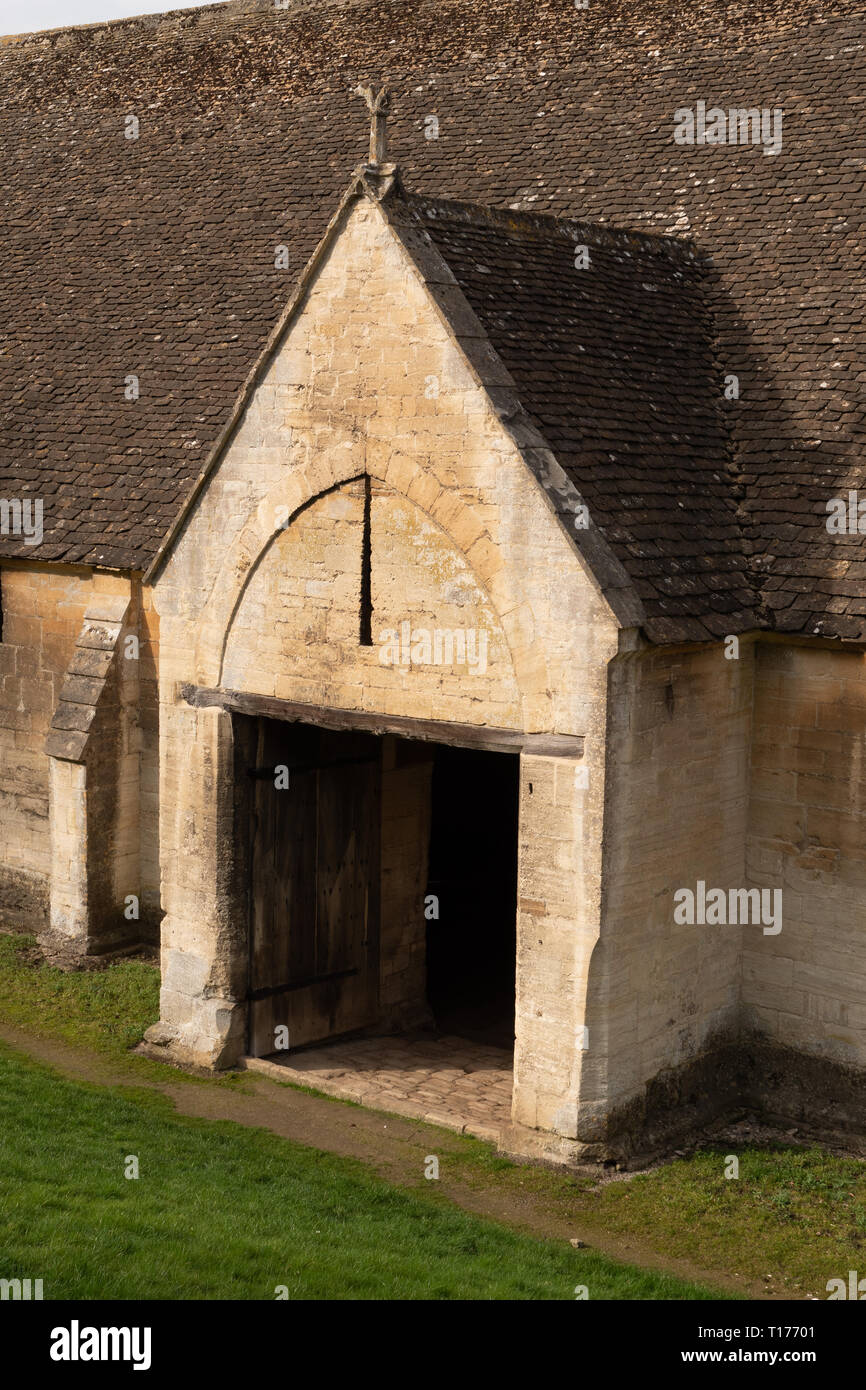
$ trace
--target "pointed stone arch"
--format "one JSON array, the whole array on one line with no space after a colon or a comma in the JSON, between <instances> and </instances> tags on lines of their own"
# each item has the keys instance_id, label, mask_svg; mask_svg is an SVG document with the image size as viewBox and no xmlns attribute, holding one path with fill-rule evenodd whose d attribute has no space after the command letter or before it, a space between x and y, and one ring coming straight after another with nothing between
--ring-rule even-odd
<instances>
[{"instance_id":1,"label":"pointed stone arch","mask_svg":"<svg viewBox=\"0 0 866 1390\"><path fill-rule=\"evenodd\" d=\"M224 657L233 620L249 584L274 542L284 533L301 511L328 493L366 473L404 497L440 529L463 558L492 606L505 637L523 707L538 710L549 687L544 656L534 638L532 615L526 603L516 605L501 577L502 565L495 543L473 507L407 458L391 455L387 467L379 468L373 459L366 469L358 448L337 448L309 463L297 466L266 495L236 537L227 552L201 618L196 651L196 679L201 686L216 687L221 683Z\"/></svg>"}]
</instances>

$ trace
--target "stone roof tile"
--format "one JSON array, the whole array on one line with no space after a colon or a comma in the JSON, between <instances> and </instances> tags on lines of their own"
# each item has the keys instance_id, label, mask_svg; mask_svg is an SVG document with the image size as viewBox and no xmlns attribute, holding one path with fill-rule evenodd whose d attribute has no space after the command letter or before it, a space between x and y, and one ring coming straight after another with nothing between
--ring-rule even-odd
<instances>
[{"instance_id":1,"label":"stone roof tile","mask_svg":"<svg viewBox=\"0 0 866 1390\"><path fill-rule=\"evenodd\" d=\"M523 369L536 416L560 414L557 448L593 493L593 507L673 639L706 627L716 603L731 603L731 624L761 622L786 630L864 638L866 619L838 609L838 556L863 558L862 538L827 536L826 501L862 484L866 323L863 154L857 143L864 83L863 0L610 0L579 11L571 0L383 0L277 7L269 0L243 2L20 38L0 45L0 187L4 211L0 263L0 496L45 499L44 545L1 536L3 554L129 568L147 566L184 502L366 145L367 111L351 94L358 81L389 82L395 95L390 142L407 186L425 195L691 239L700 256L675 285L670 261L659 288L631 298L633 345L662 319L658 305L694 304L695 376L738 375L741 398L723 405L732 448L725 471L716 397L663 400L670 433L666 451L651 410L673 386L668 361L659 361L642 398L638 372L619 355L615 391L630 391L635 409L619 422L602 364L567 367L592 412L619 432L613 450L561 412L564 382L549 359ZM674 111L700 101L784 109L784 149L770 158L754 146L680 146L672 141ZM627 263L599 253L613 293L591 305L619 348L628 346L628 325L614 313ZM777 607L803 577L819 582ZM517 356L505 313L501 347ZM129 376L139 377L139 399L125 399ZM274 251L288 246L288 269L276 269ZM124 138L130 115L139 119L138 140Z\"/></svg>"}]
</instances>

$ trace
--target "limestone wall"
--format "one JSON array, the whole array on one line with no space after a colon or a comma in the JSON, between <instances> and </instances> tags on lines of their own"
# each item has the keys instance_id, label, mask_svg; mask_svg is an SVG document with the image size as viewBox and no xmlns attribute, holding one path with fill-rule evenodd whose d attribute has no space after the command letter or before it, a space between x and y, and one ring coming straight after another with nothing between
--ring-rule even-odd
<instances>
[{"instance_id":1,"label":"limestone wall","mask_svg":"<svg viewBox=\"0 0 866 1390\"><path fill-rule=\"evenodd\" d=\"M232 620L225 649L220 685L233 689L250 689L286 700L423 718L448 718L462 722L487 722L502 727L520 727L520 697L506 637L492 603L458 547L417 505L387 485L376 482L371 501L372 646L359 644L364 480L348 482L310 503L271 544L247 585ZM442 661L422 658L434 658L438 631ZM422 661L412 661L413 649Z\"/></svg>"},{"instance_id":2,"label":"limestone wall","mask_svg":"<svg viewBox=\"0 0 866 1390\"><path fill-rule=\"evenodd\" d=\"M97 917L105 911L115 912L128 893L140 898L140 930L145 939L156 940L159 920L158 803L155 791L157 754L156 619L145 595L139 660L123 660L116 699L102 711L89 756L91 772L87 806L93 852L89 869L83 859L87 837L76 830L76 783L83 775L70 763L65 770L55 762L54 794L69 805L69 825L62 815L57 821L53 854L49 823L49 788L51 761L45 751L45 739L88 611L100 611L100 602L122 602L130 593L130 577L106 572L5 562L2 569L3 640L0 644L0 921L41 931L49 926L49 886L53 866L56 885L65 878L75 898L74 885L89 879L89 891L80 898ZM139 763L144 773L139 791Z\"/></svg>"},{"instance_id":3,"label":"limestone wall","mask_svg":"<svg viewBox=\"0 0 866 1390\"><path fill-rule=\"evenodd\" d=\"M607 1103L614 1109L643 1094L646 1083L660 1073L695 1061L705 1048L737 1033L741 931L738 925L676 924L674 892L685 887L697 891L698 880L726 891L748 886L745 850L754 653L749 643L741 643L739 659L725 659L723 646L677 653L650 648L615 661L611 667L607 808L605 830L603 930L590 973L589 1067L598 1059L599 1093L607 1073Z\"/></svg>"},{"instance_id":4,"label":"limestone wall","mask_svg":"<svg viewBox=\"0 0 866 1390\"><path fill-rule=\"evenodd\" d=\"M214 788L215 760L224 766L232 727L215 712L184 707L182 683L243 691L295 702L519 730L584 735L589 781L578 787L573 764L554 777L553 760L526 761L522 796L515 1111L521 1121L573 1136L582 1062L574 1053L582 1032L588 964L599 924L607 660L617 651L617 624L533 474L429 296L424 280L372 201L356 203L154 585L153 607L159 618L161 767L160 798L164 986L160 1040L186 1060L226 1061L240 1044L236 1017L243 932L231 894L232 835ZM382 664L379 637L405 620L413 631L470 629L487 635L485 670L450 664ZM363 645L359 626L365 475L370 478L372 646ZM390 965L410 976L383 989L412 994L418 956L397 951ZM503 401L502 369L491 361L488 384ZM217 862L225 873L225 894L213 886Z\"/></svg>"},{"instance_id":5,"label":"limestone wall","mask_svg":"<svg viewBox=\"0 0 866 1390\"><path fill-rule=\"evenodd\" d=\"M609 650L615 625L595 583L587 577L533 477L431 303L420 277L374 205L361 201L308 293L306 303L249 405L217 472L198 500L181 540L157 583L155 602L160 618L163 680L184 679L212 686L238 676L233 663L261 609L246 622L238 606L262 601L267 583L282 582L286 608L293 580L304 587L293 595L312 620L318 598L334 615L304 656L304 681L281 659L281 698L317 699L323 687L311 680L317 666L351 707L353 687L380 686L369 707L397 710L405 701L406 673L393 669L384 683L377 648L339 650L357 584L358 546L333 540L335 562L345 572L341 588L329 585L329 570L260 580L258 566L280 571L284 551L305 550L304 566L320 563L308 550L317 525L333 534L359 526L359 492L317 502L316 516L295 515L311 498L367 473L379 483L373 506L374 637L403 613L410 619L419 608L419 577L426 571L443 620L470 628L473 611L502 630L485 696L469 709L478 680L440 679L432 717L490 724L506 715L489 709L491 691L513 681L502 665L512 664L521 702L508 721L512 727L582 733L596 696L587 679L599 649ZM267 656L258 671L247 649L244 688L273 695ZM408 675L413 695L428 677L416 666ZM276 640L270 630L255 635L265 653ZM279 535L289 517L303 540ZM490 371L499 386L501 368Z\"/></svg>"},{"instance_id":6,"label":"limestone wall","mask_svg":"<svg viewBox=\"0 0 866 1390\"><path fill-rule=\"evenodd\" d=\"M50 852L48 821L49 761L44 752L45 739L88 604L95 593L115 594L128 590L128 581L120 576L72 567L6 563L2 566L3 641L0 645L0 920L38 930L47 925Z\"/></svg>"},{"instance_id":7,"label":"limestone wall","mask_svg":"<svg viewBox=\"0 0 866 1390\"><path fill-rule=\"evenodd\" d=\"M866 875L866 659L863 655L766 642L757 648L748 861L752 882L782 887L783 927L779 934L745 942L743 958L743 996L746 1022L777 1042L834 1062L866 1067L866 927L863 907Z\"/></svg>"},{"instance_id":8,"label":"limestone wall","mask_svg":"<svg viewBox=\"0 0 866 1390\"><path fill-rule=\"evenodd\" d=\"M866 872L866 812L863 789L863 731L866 726L866 659L861 655L770 639L740 644L739 660L725 660L723 645L685 654L650 650L612 663L603 924L590 975L592 1011L583 1095L589 1105L593 1067L598 1063L597 1095L614 1112L629 1112L632 1130L646 1121L653 1088L670 1103L702 1112L731 1103L749 1104L832 1128L863 1126L862 1080L838 1067L866 1067L866 938L861 921ZM674 892L696 887L699 879L709 888L765 891L772 919L694 925L674 921Z\"/></svg>"},{"instance_id":9,"label":"limestone wall","mask_svg":"<svg viewBox=\"0 0 866 1390\"><path fill-rule=\"evenodd\" d=\"M159 622L152 601L152 593L149 587L144 587L141 593L139 628L140 653L138 691L139 774L139 866L142 912L142 936L149 944L158 945L161 916L159 852L159 701L158 690Z\"/></svg>"}]
</instances>

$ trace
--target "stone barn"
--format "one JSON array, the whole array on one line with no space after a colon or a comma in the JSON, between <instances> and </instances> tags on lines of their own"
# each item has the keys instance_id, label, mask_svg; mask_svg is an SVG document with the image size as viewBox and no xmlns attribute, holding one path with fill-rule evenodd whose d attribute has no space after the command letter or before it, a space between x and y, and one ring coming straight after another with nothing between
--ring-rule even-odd
<instances>
[{"instance_id":1,"label":"stone barn","mask_svg":"<svg viewBox=\"0 0 866 1390\"><path fill-rule=\"evenodd\" d=\"M78 969L159 945L162 1014L144 1044L151 1053L192 1068L249 1066L492 1138L514 1153L562 1160L647 1154L696 1127L749 1110L814 1133L862 1136L866 1123L866 555L863 544L864 152L857 136L866 49L859 5L589 0L289 4L239 0L198 10L15 38L0 45L4 214L0 358L0 921L38 933L48 959Z\"/></svg>"}]
</instances>

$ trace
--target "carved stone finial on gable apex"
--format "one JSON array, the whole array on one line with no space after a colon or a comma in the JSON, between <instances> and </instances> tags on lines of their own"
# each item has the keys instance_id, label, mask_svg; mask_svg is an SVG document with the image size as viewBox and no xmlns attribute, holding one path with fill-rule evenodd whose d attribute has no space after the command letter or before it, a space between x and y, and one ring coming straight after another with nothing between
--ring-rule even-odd
<instances>
[{"instance_id":1,"label":"carved stone finial on gable apex","mask_svg":"<svg viewBox=\"0 0 866 1390\"><path fill-rule=\"evenodd\" d=\"M390 109L390 91L385 85L377 91L370 86L359 86L355 89L357 94L363 96L371 115L369 162L372 167L384 166L387 160L387 119Z\"/></svg>"}]
</instances>

